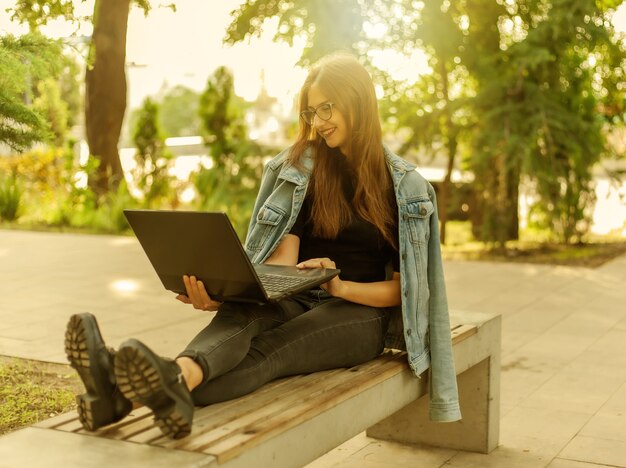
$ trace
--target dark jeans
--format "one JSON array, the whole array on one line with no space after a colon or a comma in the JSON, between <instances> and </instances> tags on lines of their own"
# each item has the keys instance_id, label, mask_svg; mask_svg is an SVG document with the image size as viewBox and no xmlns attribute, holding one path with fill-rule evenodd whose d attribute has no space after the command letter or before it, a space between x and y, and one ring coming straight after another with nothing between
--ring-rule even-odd
<instances>
[{"instance_id":1,"label":"dark jeans","mask_svg":"<svg viewBox=\"0 0 626 468\"><path fill-rule=\"evenodd\" d=\"M204 374L203 382L191 392L196 405L206 405L242 396L277 378L286 376L360 364L376 357L383 349L388 320L387 309L364 306L333 297L321 290L312 290L274 304L255 305L236 303L226 303L222 305L209 325L198 334L180 355L192 358L201 366Z\"/></svg>"}]
</instances>

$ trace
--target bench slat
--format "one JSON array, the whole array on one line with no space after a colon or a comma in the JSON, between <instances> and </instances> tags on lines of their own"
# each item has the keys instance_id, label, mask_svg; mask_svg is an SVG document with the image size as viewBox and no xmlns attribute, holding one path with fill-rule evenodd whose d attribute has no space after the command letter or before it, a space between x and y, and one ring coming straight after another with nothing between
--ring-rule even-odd
<instances>
[{"instance_id":1,"label":"bench slat","mask_svg":"<svg viewBox=\"0 0 626 468\"><path fill-rule=\"evenodd\" d=\"M241 428L238 432L220 441L216 444L211 443L203 448L204 453L216 456L220 463L235 457L248 448L253 447L272 437L313 417L319 413L333 407L359 393L407 369L404 356L395 354L372 361L376 364L368 366L364 369L352 370L345 370L341 379L334 385L312 396L311 389L306 393L300 393L298 402L285 411L263 418L255 423Z\"/></svg>"},{"instance_id":2,"label":"bench slat","mask_svg":"<svg viewBox=\"0 0 626 468\"><path fill-rule=\"evenodd\" d=\"M212 421L212 429L207 432L196 432L195 427L192 440L182 444L181 448L197 451L205 451L209 447L227 440L237 434L245 431L252 427L287 411L294 406L301 404L303 400L310 398L316 393L321 393L354 377L353 373L348 372L344 369L334 369L334 370L315 373L306 375L306 379L300 379L293 382L291 378L286 379L287 385L267 396L272 398L268 401L259 401L255 398L256 392L239 399L240 403L236 408L237 413L231 415L228 421L212 415L212 405L199 411L208 413L206 419Z\"/></svg>"},{"instance_id":3,"label":"bench slat","mask_svg":"<svg viewBox=\"0 0 626 468\"><path fill-rule=\"evenodd\" d=\"M478 332L478 327L473 324L464 324L462 325L457 325L451 329L452 343L454 345L475 334Z\"/></svg>"},{"instance_id":4,"label":"bench slat","mask_svg":"<svg viewBox=\"0 0 626 468\"><path fill-rule=\"evenodd\" d=\"M69 423L70 424L74 421L78 421L78 415L76 411L72 411L51 418L40 422L34 425L36 427L54 429L59 429L60 427Z\"/></svg>"},{"instance_id":5,"label":"bench slat","mask_svg":"<svg viewBox=\"0 0 626 468\"><path fill-rule=\"evenodd\" d=\"M151 410L146 407L142 407L140 414L136 415L130 420L127 418L117 424L103 429L99 435L112 439L125 440L137 435L154 427L154 419Z\"/></svg>"},{"instance_id":6,"label":"bench slat","mask_svg":"<svg viewBox=\"0 0 626 468\"><path fill-rule=\"evenodd\" d=\"M300 376L296 379L290 378L281 379L279 386L274 386L270 389L264 391L264 387L253 393L259 398L251 398L251 394L226 402L213 405L197 410L198 418L194 420L192 436L178 441L174 441L163 446L198 451L209 442L220 440L239 430L243 426L253 423L257 419L262 416L259 409L264 413L272 413L283 410L298 399L303 391L308 391L331 376L341 373L342 368L328 371ZM230 403L226 408L220 407L225 403Z\"/></svg>"},{"instance_id":7,"label":"bench slat","mask_svg":"<svg viewBox=\"0 0 626 468\"><path fill-rule=\"evenodd\" d=\"M227 422L239 418L242 414L246 414L260 406L265 406L281 398L295 389L309 386L322 379L326 378L334 373L341 371L339 370L323 371L319 376L312 374L300 375L292 377L283 378L267 384L254 392L258 397L257 403L246 395L236 399L215 404L205 408L198 409L194 418L194 430L197 422L199 431L205 430L210 427L216 427Z\"/></svg>"}]
</instances>

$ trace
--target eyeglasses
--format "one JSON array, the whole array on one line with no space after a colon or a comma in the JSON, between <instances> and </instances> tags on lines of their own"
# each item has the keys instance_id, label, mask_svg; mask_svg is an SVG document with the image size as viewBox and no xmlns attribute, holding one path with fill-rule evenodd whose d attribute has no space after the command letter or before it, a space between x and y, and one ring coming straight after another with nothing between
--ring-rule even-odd
<instances>
[{"instance_id":1,"label":"eyeglasses","mask_svg":"<svg viewBox=\"0 0 626 468\"><path fill-rule=\"evenodd\" d=\"M329 102L328 103L324 103L318 106L312 110L306 110L300 113L300 117L309 125L313 125L315 114L322 120L327 121L332 117L332 113L333 103Z\"/></svg>"}]
</instances>

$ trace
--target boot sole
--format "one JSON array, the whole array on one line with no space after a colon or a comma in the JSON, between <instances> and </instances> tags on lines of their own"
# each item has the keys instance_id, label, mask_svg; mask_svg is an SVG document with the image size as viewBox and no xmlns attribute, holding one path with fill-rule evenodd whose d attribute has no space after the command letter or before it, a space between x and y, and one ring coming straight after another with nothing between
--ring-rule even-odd
<instances>
[{"instance_id":1,"label":"boot sole","mask_svg":"<svg viewBox=\"0 0 626 468\"><path fill-rule=\"evenodd\" d=\"M189 412L189 404L181 399L180 396L169 390L160 369L151 352L140 343L133 340L133 344L124 346L117 352L115 360L115 372L120 391L125 397L148 407L153 411L156 424L167 437L174 439L180 439L190 434L193 414L193 406Z\"/></svg>"},{"instance_id":2,"label":"boot sole","mask_svg":"<svg viewBox=\"0 0 626 468\"><path fill-rule=\"evenodd\" d=\"M65 353L70 364L78 373L86 389L86 393L76 397L79 419L84 428L90 431L94 431L103 426L111 423L114 412L113 404L110 398L103 395L112 395L114 388L108 381L108 376L95 376L91 365L92 359L96 360L96 356L90 356L90 348L94 354L99 346L104 346L103 341L94 318L86 314L73 315L68 323L65 335Z\"/></svg>"}]
</instances>

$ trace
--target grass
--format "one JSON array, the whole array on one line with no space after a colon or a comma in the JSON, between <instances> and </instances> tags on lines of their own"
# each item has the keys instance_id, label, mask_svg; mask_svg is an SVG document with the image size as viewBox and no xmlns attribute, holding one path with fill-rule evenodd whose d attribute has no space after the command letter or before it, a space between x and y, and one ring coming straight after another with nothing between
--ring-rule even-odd
<instances>
[{"instance_id":1,"label":"grass","mask_svg":"<svg viewBox=\"0 0 626 468\"><path fill-rule=\"evenodd\" d=\"M0 435L4 434L76 408L75 395L83 390L82 384L73 369L67 365L55 364L11 358L0 357L0 424Z\"/></svg>"},{"instance_id":2,"label":"grass","mask_svg":"<svg viewBox=\"0 0 626 468\"><path fill-rule=\"evenodd\" d=\"M24 222L20 220L20 222L0 222L0 228L3 229L17 231L40 232L68 233L73 234L104 235L134 236L133 232L129 229L122 231L113 231L95 227L80 227L64 225L51 225L41 221Z\"/></svg>"},{"instance_id":3,"label":"grass","mask_svg":"<svg viewBox=\"0 0 626 468\"><path fill-rule=\"evenodd\" d=\"M443 259L450 260L503 261L510 262L537 263L595 268L620 255L626 253L626 238L618 236L590 236L588 241L582 244L566 245L545 241L546 234L527 230L520 233L520 240L507 242L505 250L496 250L482 242L475 241L472 236L470 223L454 221L447 224L447 242L442 248Z\"/></svg>"}]
</instances>

